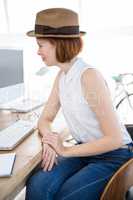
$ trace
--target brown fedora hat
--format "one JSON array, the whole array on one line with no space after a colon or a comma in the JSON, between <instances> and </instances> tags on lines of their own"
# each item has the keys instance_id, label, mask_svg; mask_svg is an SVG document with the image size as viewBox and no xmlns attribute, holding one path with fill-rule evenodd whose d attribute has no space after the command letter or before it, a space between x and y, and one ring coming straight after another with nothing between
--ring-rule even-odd
<instances>
[{"instance_id":1,"label":"brown fedora hat","mask_svg":"<svg viewBox=\"0 0 133 200\"><path fill-rule=\"evenodd\" d=\"M79 27L78 14L75 12L71 10L63 8L52 8L44 10L43 10L37 13L36 17L35 26L35 30L27 32L27 35L31 37L50 37L67 38L73 38L78 37L85 34L85 32L81 31L79 31Z\"/></svg>"}]
</instances>

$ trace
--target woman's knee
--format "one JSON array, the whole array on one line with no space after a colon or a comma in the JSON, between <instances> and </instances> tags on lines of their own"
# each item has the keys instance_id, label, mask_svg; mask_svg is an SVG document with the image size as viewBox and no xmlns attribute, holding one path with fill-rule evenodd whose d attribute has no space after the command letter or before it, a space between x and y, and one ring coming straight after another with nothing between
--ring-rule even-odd
<instances>
[{"instance_id":1,"label":"woman's knee","mask_svg":"<svg viewBox=\"0 0 133 200\"><path fill-rule=\"evenodd\" d=\"M47 173L49 172L45 172L42 170L40 170L29 178L26 184L26 200L36 199L36 196L38 200L42 199L46 195L47 191L48 188L51 183L49 182L52 182L52 178L48 177L51 175Z\"/></svg>"}]
</instances>

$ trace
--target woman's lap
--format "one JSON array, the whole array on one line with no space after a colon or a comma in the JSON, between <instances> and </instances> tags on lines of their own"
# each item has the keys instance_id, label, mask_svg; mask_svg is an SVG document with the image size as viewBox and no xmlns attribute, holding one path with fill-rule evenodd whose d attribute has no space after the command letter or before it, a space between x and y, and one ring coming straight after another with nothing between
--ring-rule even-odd
<instances>
[{"instance_id":1,"label":"woman's lap","mask_svg":"<svg viewBox=\"0 0 133 200\"><path fill-rule=\"evenodd\" d=\"M59 200L71 200L76 198L76 200L80 199L84 194L84 200L88 199L97 200L104 188L108 181L118 168L132 156L128 150L117 150L112 152L103 154L98 156L89 157L81 158L60 158L57 166L54 166L53 170L46 172L40 170L36 173L28 180L27 185L26 200L32 200L36 199L41 200L50 200L54 199Z\"/></svg>"},{"instance_id":2,"label":"woman's lap","mask_svg":"<svg viewBox=\"0 0 133 200\"><path fill-rule=\"evenodd\" d=\"M79 158L64 158L60 157L58 160L58 164L54 166L52 170L50 171L44 171L41 169L39 169L36 173L31 176L27 182L26 199L27 200L33 200L37 199L39 200L46 199L50 199L52 198L48 196L54 195L61 186L66 179L74 174L75 172L80 170L83 166L83 165Z\"/></svg>"},{"instance_id":3,"label":"woman's lap","mask_svg":"<svg viewBox=\"0 0 133 200\"><path fill-rule=\"evenodd\" d=\"M87 199L95 200L99 200L100 197L107 183L111 177L117 170L120 166L132 157L133 157L133 153L129 150L125 149L119 149L114 151L100 155L91 157L83 158L83 159L86 164L86 166L84 167L79 171L65 181L60 189L57 194L55 199L58 200L71 200L75 199L78 200L82 199L82 198L84 194L84 200L89 200Z\"/></svg>"},{"instance_id":4,"label":"woman's lap","mask_svg":"<svg viewBox=\"0 0 133 200\"><path fill-rule=\"evenodd\" d=\"M108 168L110 167L103 163L96 164L98 163L91 163L93 164L89 164L76 173L65 181L60 189L57 194L55 200L72 200L76 199L77 200L81 200L82 198L85 200L91 199L92 200L99 200L100 195L108 181L113 174L112 169Z\"/></svg>"}]
</instances>

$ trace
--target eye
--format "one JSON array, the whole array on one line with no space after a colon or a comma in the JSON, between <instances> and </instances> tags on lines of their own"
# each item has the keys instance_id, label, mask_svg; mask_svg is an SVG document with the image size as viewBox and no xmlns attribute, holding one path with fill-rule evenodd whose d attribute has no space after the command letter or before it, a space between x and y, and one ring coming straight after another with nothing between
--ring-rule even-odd
<instances>
[{"instance_id":1,"label":"eye","mask_svg":"<svg viewBox=\"0 0 133 200\"><path fill-rule=\"evenodd\" d=\"M38 47L40 48L44 47L40 44L38 44Z\"/></svg>"},{"instance_id":2,"label":"eye","mask_svg":"<svg viewBox=\"0 0 133 200\"><path fill-rule=\"evenodd\" d=\"M43 46L43 44L39 43L37 43L39 48L42 48Z\"/></svg>"}]
</instances>

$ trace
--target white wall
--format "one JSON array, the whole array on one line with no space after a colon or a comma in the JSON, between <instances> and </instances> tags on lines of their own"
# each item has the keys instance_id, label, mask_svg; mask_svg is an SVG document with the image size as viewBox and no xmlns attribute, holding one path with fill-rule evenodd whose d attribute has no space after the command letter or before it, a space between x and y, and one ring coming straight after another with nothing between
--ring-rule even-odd
<instances>
[{"instance_id":1,"label":"white wall","mask_svg":"<svg viewBox=\"0 0 133 200\"><path fill-rule=\"evenodd\" d=\"M26 80L28 81L30 77L34 77L35 72L44 65L40 59L36 54L37 48L35 41L35 39L28 38L24 33L34 28L34 24L35 16L37 11L51 7L64 7L72 9L79 13L81 28L81 30L86 30L87 34L84 38L84 49L82 54L86 59L89 63L95 66L103 72L108 80L112 84L110 76L115 73L126 72L131 72L133 64L132 54L133 50L133 23L132 0L64 0L25 0L21 1L15 0L2 0L7 3L7 7L8 15L4 16L4 8L1 0L0 3L0 20L1 24L0 29L0 46L21 46L24 50L24 63L26 75ZM52 84L53 79L58 71L54 68L53 72L47 74L51 75L51 79L45 76L41 78L40 85L42 85L42 79L44 82L44 86Z\"/></svg>"}]
</instances>

